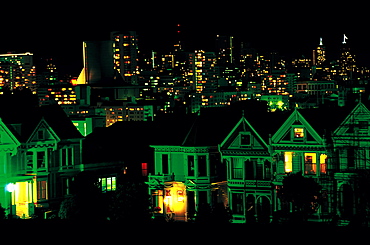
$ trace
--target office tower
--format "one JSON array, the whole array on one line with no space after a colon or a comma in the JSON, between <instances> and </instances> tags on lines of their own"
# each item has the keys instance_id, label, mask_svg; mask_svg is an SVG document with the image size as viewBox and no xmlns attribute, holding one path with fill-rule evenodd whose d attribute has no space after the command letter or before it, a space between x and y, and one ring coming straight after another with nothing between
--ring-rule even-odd
<instances>
[{"instance_id":1,"label":"office tower","mask_svg":"<svg viewBox=\"0 0 370 245\"><path fill-rule=\"evenodd\" d=\"M214 91L217 87L217 82L219 74L216 65L216 56L214 52L206 52L198 49L195 53L190 53L188 59L189 57L189 62L190 66L189 75L191 75L193 89L196 90L196 93L202 93L205 89L209 92Z\"/></svg>"},{"instance_id":2,"label":"office tower","mask_svg":"<svg viewBox=\"0 0 370 245\"><path fill-rule=\"evenodd\" d=\"M111 41L84 41L83 44L83 63L84 67L79 78L79 84L94 84L113 80L115 75L113 67L113 60L112 47L113 45Z\"/></svg>"},{"instance_id":3,"label":"office tower","mask_svg":"<svg viewBox=\"0 0 370 245\"><path fill-rule=\"evenodd\" d=\"M223 36L217 35L216 40L216 51L218 58L218 65L223 65L230 64L234 63L234 52L233 54L234 48L234 40L233 36Z\"/></svg>"},{"instance_id":4,"label":"office tower","mask_svg":"<svg viewBox=\"0 0 370 245\"><path fill-rule=\"evenodd\" d=\"M37 86L36 81L36 69L33 63L33 53L18 53L20 54L12 53L6 54L0 54L0 87L7 87L12 90L18 87L24 87L29 88L35 95L36 93Z\"/></svg>"},{"instance_id":5,"label":"office tower","mask_svg":"<svg viewBox=\"0 0 370 245\"><path fill-rule=\"evenodd\" d=\"M324 39L320 38L320 43L318 47L314 50L313 51L313 66L322 67L323 64L326 60L326 49L324 45L323 44L323 40Z\"/></svg>"},{"instance_id":6,"label":"office tower","mask_svg":"<svg viewBox=\"0 0 370 245\"><path fill-rule=\"evenodd\" d=\"M114 60L113 65L114 69L120 74L127 83L134 85L138 84L138 69L139 71L138 64L138 39L137 35L135 31L128 31L124 32L111 32L111 40L113 43L113 56Z\"/></svg>"},{"instance_id":7,"label":"office tower","mask_svg":"<svg viewBox=\"0 0 370 245\"><path fill-rule=\"evenodd\" d=\"M342 80L349 80L353 78L354 73L358 72L357 71L355 56L351 54L351 50L347 42L348 38L345 34L344 36L341 48L341 52L340 57L338 61L339 67L339 76L340 76Z\"/></svg>"}]
</instances>

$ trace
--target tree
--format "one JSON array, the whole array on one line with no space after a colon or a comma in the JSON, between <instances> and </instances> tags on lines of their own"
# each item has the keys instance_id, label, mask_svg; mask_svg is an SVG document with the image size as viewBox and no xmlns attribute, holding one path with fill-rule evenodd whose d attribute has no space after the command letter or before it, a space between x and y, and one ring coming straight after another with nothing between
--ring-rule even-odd
<instances>
[{"instance_id":1,"label":"tree","mask_svg":"<svg viewBox=\"0 0 370 245\"><path fill-rule=\"evenodd\" d=\"M227 224L231 222L232 216L229 208L225 207L223 203L218 203L211 207L212 206L207 203L203 203L199 205L199 206L197 214L195 221L196 223L207 224Z\"/></svg>"},{"instance_id":2,"label":"tree","mask_svg":"<svg viewBox=\"0 0 370 245\"><path fill-rule=\"evenodd\" d=\"M139 180L126 176L122 175L117 178L117 188L109 200L108 215L110 220L115 221L129 223L136 222L145 223L151 221L150 198L147 187L145 183Z\"/></svg>"},{"instance_id":3,"label":"tree","mask_svg":"<svg viewBox=\"0 0 370 245\"><path fill-rule=\"evenodd\" d=\"M317 208L320 203L320 192L322 188L313 178L307 178L303 176L301 172L298 173L291 173L286 176L283 181L283 185L279 192L279 196L282 203L291 203L293 208L294 218L299 219L295 221L306 221L308 216L313 213L317 211Z\"/></svg>"},{"instance_id":4,"label":"tree","mask_svg":"<svg viewBox=\"0 0 370 245\"><path fill-rule=\"evenodd\" d=\"M62 202L58 215L60 219L65 219L87 221L97 221L106 220L106 215L107 205L104 197L101 191L100 183L98 178L94 173L85 171L78 174L75 178L73 182L71 187L71 191L73 195Z\"/></svg>"}]
</instances>

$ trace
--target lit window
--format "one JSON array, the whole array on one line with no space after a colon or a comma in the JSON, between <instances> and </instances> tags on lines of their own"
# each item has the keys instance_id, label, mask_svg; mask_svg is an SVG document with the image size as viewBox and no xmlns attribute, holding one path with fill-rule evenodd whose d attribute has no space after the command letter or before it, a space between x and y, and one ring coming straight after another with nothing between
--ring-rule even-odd
<instances>
[{"instance_id":1,"label":"lit window","mask_svg":"<svg viewBox=\"0 0 370 245\"><path fill-rule=\"evenodd\" d=\"M322 174L326 174L327 172L327 160L328 158L326 154L321 154L320 157L320 171Z\"/></svg>"},{"instance_id":2,"label":"lit window","mask_svg":"<svg viewBox=\"0 0 370 245\"><path fill-rule=\"evenodd\" d=\"M305 153L305 174L316 174L316 153Z\"/></svg>"},{"instance_id":3,"label":"lit window","mask_svg":"<svg viewBox=\"0 0 370 245\"><path fill-rule=\"evenodd\" d=\"M302 138L300 139L304 138L304 128L294 128L294 138Z\"/></svg>"},{"instance_id":4,"label":"lit window","mask_svg":"<svg viewBox=\"0 0 370 245\"><path fill-rule=\"evenodd\" d=\"M284 154L284 158L285 172L292 172L292 168L293 156L293 152L285 152Z\"/></svg>"},{"instance_id":5,"label":"lit window","mask_svg":"<svg viewBox=\"0 0 370 245\"><path fill-rule=\"evenodd\" d=\"M115 191L116 189L116 177L110 177L106 178L102 178L100 179L102 191L102 192L106 193L105 192Z\"/></svg>"}]
</instances>

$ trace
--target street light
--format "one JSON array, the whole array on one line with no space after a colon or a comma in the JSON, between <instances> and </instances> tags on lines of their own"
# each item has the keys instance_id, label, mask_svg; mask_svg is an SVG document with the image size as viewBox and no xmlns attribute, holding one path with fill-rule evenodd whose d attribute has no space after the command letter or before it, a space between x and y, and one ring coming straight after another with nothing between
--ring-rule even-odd
<instances>
[{"instance_id":1,"label":"street light","mask_svg":"<svg viewBox=\"0 0 370 245\"><path fill-rule=\"evenodd\" d=\"M9 213L9 218L11 219L13 214L12 213L12 194L16 189L16 185L14 183L10 183L8 184L7 184L5 188L8 193L9 191L10 197Z\"/></svg>"}]
</instances>

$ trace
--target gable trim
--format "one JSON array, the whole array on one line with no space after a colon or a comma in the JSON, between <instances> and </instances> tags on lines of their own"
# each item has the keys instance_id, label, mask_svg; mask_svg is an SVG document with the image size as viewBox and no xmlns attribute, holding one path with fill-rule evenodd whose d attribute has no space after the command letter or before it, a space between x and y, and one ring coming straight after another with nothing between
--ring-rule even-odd
<instances>
[{"instance_id":1,"label":"gable trim","mask_svg":"<svg viewBox=\"0 0 370 245\"><path fill-rule=\"evenodd\" d=\"M306 129L307 133L311 135L315 141L320 143L323 144L323 140L322 138L307 121L297 109L294 110L294 111L278 130L272 137L271 139L273 144L277 144L282 141L283 137L284 138L289 134L295 124L298 127L302 127ZM300 122L300 124L296 124L296 122Z\"/></svg>"},{"instance_id":2,"label":"gable trim","mask_svg":"<svg viewBox=\"0 0 370 245\"><path fill-rule=\"evenodd\" d=\"M257 138L262 144L265 149L268 150L269 148L267 144L252 126L244 116L243 116L236 125L231 131L228 135L223 141L220 145L220 148L223 148L226 144L237 131L241 124L243 124L243 132L246 132L248 127L251 131L251 135L255 135ZM240 132L242 132L241 130Z\"/></svg>"},{"instance_id":3,"label":"gable trim","mask_svg":"<svg viewBox=\"0 0 370 245\"><path fill-rule=\"evenodd\" d=\"M36 135L40 128L44 125L47 131L49 131L52 136L57 142L61 141L61 140L52 128L47 122L44 118L42 118L30 136L27 141L27 143L31 143L33 138L37 136Z\"/></svg>"}]
</instances>

